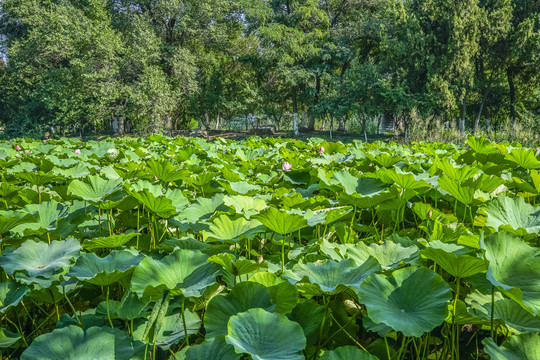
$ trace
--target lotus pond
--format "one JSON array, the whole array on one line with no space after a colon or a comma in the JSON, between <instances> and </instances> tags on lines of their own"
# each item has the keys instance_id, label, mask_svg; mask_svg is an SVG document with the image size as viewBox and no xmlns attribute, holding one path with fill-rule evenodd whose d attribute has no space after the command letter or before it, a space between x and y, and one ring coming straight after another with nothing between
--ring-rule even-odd
<instances>
[{"instance_id":1,"label":"lotus pond","mask_svg":"<svg viewBox=\"0 0 540 360\"><path fill-rule=\"evenodd\" d=\"M515 144L494 144L479 138L469 138L465 147L439 144L331 143L318 139L302 141L252 138L241 142L152 136L144 139L126 138L85 143L64 139L50 141L18 140L0 143L0 312L0 357L15 359L161 359L274 360L503 359L540 360L540 204L539 151Z\"/></svg>"}]
</instances>

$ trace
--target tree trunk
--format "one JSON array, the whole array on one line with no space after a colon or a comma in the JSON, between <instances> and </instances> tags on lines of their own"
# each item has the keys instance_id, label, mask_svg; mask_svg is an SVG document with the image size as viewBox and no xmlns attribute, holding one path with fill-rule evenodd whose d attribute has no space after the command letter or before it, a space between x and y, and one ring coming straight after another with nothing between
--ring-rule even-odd
<instances>
[{"instance_id":1,"label":"tree trunk","mask_svg":"<svg viewBox=\"0 0 540 360\"><path fill-rule=\"evenodd\" d=\"M118 119L118 134L122 136L125 135L125 120L123 116L119 116Z\"/></svg>"},{"instance_id":2,"label":"tree trunk","mask_svg":"<svg viewBox=\"0 0 540 360\"><path fill-rule=\"evenodd\" d=\"M462 100L462 103L459 126L459 130L462 137L465 135L465 131L466 111L466 96L465 94Z\"/></svg>"},{"instance_id":3,"label":"tree trunk","mask_svg":"<svg viewBox=\"0 0 540 360\"><path fill-rule=\"evenodd\" d=\"M361 130L364 135L364 138L367 143L367 138L366 125L367 119L364 115L363 117L360 111L358 111L358 116L361 120Z\"/></svg>"},{"instance_id":4,"label":"tree trunk","mask_svg":"<svg viewBox=\"0 0 540 360\"><path fill-rule=\"evenodd\" d=\"M342 116L340 116L338 122L338 127L337 131L344 132L345 130L345 118Z\"/></svg>"},{"instance_id":5,"label":"tree trunk","mask_svg":"<svg viewBox=\"0 0 540 360\"><path fill-rule=\"evenodd\" d=\"M333 115L330 115L330 128L329 133L331 141L333 139L333 135L332 134L334 118Z\"/></svg>"},{"instance_id":6,"label":"tree trunk","mask_svg":"<svg viewBox=\"0 0 540 360\"><path fill-rule=\"evenodd\" d=\"M510 107L510 118L512 125L514 125L516 117L515 104L515 87L514 78L515 74L514 73L513 68L509 67L507 69L507 78L509 87Z\"/></svg>"},{"instance_id":7,"label":"tree trunk","mask_svg":"<svg viewBox=\"0 0 540 360\"><path fill-rule=\"evenodd\" d=\"M296 87L293 87L292 92L292 96L293 116L293 126L294 136L298 136L299 135L298 122L298 115L297 96Z\"/></svg>"},{"instance_id":8,"label":"tree trunk","mask_svg":"<svg viewBox=\"0 0 540 360\"><path fill-rule=\"evenodd\" d=\"M315 105L318 105L319 101L320 92L321 88L321 78L320 74L317 74L316 77L316 86L315 91L316 89L315 96ZM315 118L313 116L309 118L308 131L314 131L315 122Z\"/></svg>"},{"instance_id":9,"label":"tree trunk","mask_svg":"<svg viewBox=\"0 0 540 360\"><path fill-rule=\"evenodd\" d=\"M163 121L164 129L164 133L167 135L171 135L172 129L172 116L170 110L164 117L164 123Z\"/></svg>"},{"instance_id":10,"label":"tree trunk","mask_svg":"<svg viewBox=\"0 0 540 360\"><path fill-rule=\"evenodd\" d=\"M216 123L215 130L219 130L220 120L220 115L219 110L217 114Z\"/></svg>"}]
</instances>

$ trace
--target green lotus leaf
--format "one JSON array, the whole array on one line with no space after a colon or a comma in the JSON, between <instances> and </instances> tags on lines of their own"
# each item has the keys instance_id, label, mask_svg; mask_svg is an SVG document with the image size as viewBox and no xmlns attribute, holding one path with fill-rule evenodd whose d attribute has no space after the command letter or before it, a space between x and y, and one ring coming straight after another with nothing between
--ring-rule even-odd
<instances>
[{"instance_id":1,"label":"green lotus leaf","mask_svg":"<svg viewBox=\"0 0 540 360\"><path fill-rule=\"evenodd\" d=\"M301 264L297 264L290 270L285 270L284 277L286 278L298 287L300 291L312 295L336 294L345 291L348 286L358 291L362 283L367 277L380 269L378 261L374 258L368 258L362 265L358 266L352 259L348 259L337 262L337 261L330 260L326 263L322 265L317 265L313 263ZM304 277L308 279L309 283L303 283Z\"/></svg>"},{"instance_id":2,"label":"green lotus leaf","mask_svg":"<svg viewBox=\"0 0 540 360\"><path fill-rule=\"evenodd\" d=\"M397 163L403 160L400 156L391 155L385 152L381 152L377 154L376 155L368 153L368 157L375 162L381 166L386 168L391 167Z\"/></svg>"},{"instance_id":3,"label":"green lotus leaf","mask_svg":"<svg viewBox=\"0 0 540 360\"><path fill-rule=\"evenodd\" d=\"M109 195L121 188L122 184L122 180L106 180L97 175L91 175L86 178L87 182L83 182L79 180L73 180L68 187L68 193L72 194L77 197L95 204L97 204L105 199Z\"/></svg>"},{"instance_id":4,"label":"green lotus leaf","mask_svg":"<svg viewBox=\"0 0 540 360\"><path fill-rule=\"evenodd\" d=\"M147 306L151 299L148 298L139 298L135 293L128 289L124 294L121 300L117 309L117 314L119 318L124 319L131 320L135 319L139 317L143 309Z\"/></svg>"},{"instance_id":5,"label":"green lotus leaf","mask_svg":"<svg viewBox=\"0 0 540 360\"><path fill-rule=\"evenodd\" d=\"M540 233L540 207L535 207L526 203L524 198L520 197L516 198L510 198L504 195L487 202L483 210L487 216L485 220L485 225L492 227L499 231L504 230L515 233L517 235L524 235L528 233ZM484 225L480 223L479 225Z\"/></svg>"},{"instance_id":6,"label":"green lotus leaf","mask_svg":"<svg viewBox=\"0 0 540 360\"><path fill-rule=\"evenodd\" d=\"M177 212L179 212L183 210L189 203L188 199L186 198L180 190L176 189L167 189L167 190L164 195L167 198L171 201Z\"/></svg>"},{"instance_id":7,"label":"green lotus leaf","mask_svg":"<svg viewBox=\"0 0 540 360\"><path fill-rule=\"evenodd\" d=\"M91 327L85 331L79 327L71 325L60 329L56 329L49 333L37 337L21 355L21 360L77 360L84 359L107 360L113 359L118 360L129 360L133 354L133 348L130 339L118 329L112 329L108 327Z\"/></svg>"},{"instance_id":8,"label":"green lotus leaf","mask_svg":"<svg viewBox=\"0 0 540 360\"><path fill-rule=\"evenodd\" d=\"M52 241L49 245L42 242L37 242L30 240L25 241L19 248L10 253L4 253L0 258L0 264L6 273L10 275L17 271L25 271L31 277L41 277L48 278L52 276L55 272L63 267L70 265L71 259L78 257L81 249L79 242L72 237L62 241Z\"/></svg>"},{"instance_id":9,"label":"green lotus leaf","mask_svg":"<svg viewBox=\"0 0 540 360\"><path fill-rule=\"evenodd\" d=\"M441 266L446 271L453 276L460 278L469 277L479 273L487 272L487 262L483 259L468 255L460 255L441 248L434 247L435 244L444 244L437 240L429 243L427 247L421 251L422 256L432 260Z\"/></svg>"},{"instance_id":10,"label":"green lotus leaf","mask_svg":"<svg viewBox=\"0 0 540 360\"><path fill-rule=\"evenodd\" d=\"M208 304L204 320L207 339L217 336L227 334L227 324L231 316L248 310L254 308L261 308L273 311L275 307L268 288L258 283L257 282L240 282L233 287L230 293L224 296L215 296Z\"/></svg>"},{"instance_id":11,"label":"green lotus leaf","mask_svg":"<svg viewBox=\"0 0 540 360\"><path fill-rule=\"evenodd\" d=\"M388 183L394 183L398 186L403 189L414 190L424 188L428 188L432 186L429 183L422 179L417 179L413 174L409 173L405 173L393 168L389 169L381 169L379 175L382 180Z\"/></svg>"},{"instance_id":12,"label":"green lotus leaf","mask_svg":"<svg viewBox=\"0 0 540 360\"><path fill-rule=\"evenodd\" d=\"M456 180L452 179L447 176L439 176L438 183L441 189L449 193L456 199L460 202L466 205L472 205L474 198L475 188L468 187L461 184Z\"/></svg>"},{"instance_id":13,"label":"green lotus leaf","mask_svg":"<svg viewBox=\"0 0 540 360\"><path fill-rule=\"evenodd\" d=\"M251 216L257 214L268 206L263 199L240 195L235 195L233 196L225 196L223 200L226 206L231 207L235 209L237 213L243 213L248 220L249 220Z\"/></svg>"},{"instance_id":14,"label":"green lotus leaf","mask_svg":"<svg viewBox=\"0 0 540 360\"><path fill-rule=\"evenodd\" d=\"M232 316L227 325L228 330L228 334L225 339L227 343L233 345L237 353L245 353L250 354L253 360L301 360L305 357L300 353L306 347L306 339L300 325L287 319L284 315L276 313L271 313L263 309L257 308Z\"/></svg>"},{"instance_id":15,"label":"green lotus leaf","mask_svg":"<svg viewBox=\"0 0 540 360\"><path fill-rule=\"evenodd\" d=\"M69 277L74 277L79 280L98 285L107 286L116 282L126 275L126 272L139 264L144 257L142 254L135 254L127 250L115 250L108 255L102 258L98 257L95 253L85 253L81 255L70 269L66 276Z\"/></svg>"},{"instance_id":16,"label":"green lotus leaf","mask_svg":"<svg viewBox=\"0 0 540 360\"><path fill-rule=\"evenodd\" d=\"M279 278L272 273L266 272L258 272L249 278L249 281L261 284L268 288L270 295L275 306L274 311L281 313L288 313L297 305L298 299L298 290L286 280Z\"/></svg>"},{"instance_id":17,"label":"green lotus leaf","mask_svg":"<svg viewBox=\"0 0 540 360\"><path fill-rule=\"evenodd\" d=\"M191 205L179 213L179 215L175 218L181 220L186 220L191 223L194 223L199 220L206 220L212 216L217 210L224 209L224 210L228 208L224 205L224 194L215 194L211 199L203 198L198 198L195 203Z\"/></svg>"},{"instance_id":18,"label":"green lotus leaf","mask_svg":"<svg viewBox=\"0 0 540 360\"><path fill-rule=\"evenodd\" d=\"M353 346L344 346L330 351L325 351L323 355L320 358L320 360L353 360L351 359L358 360L379 360L376 356L372 355L365 351Z\"/></svg>"},{"instance_id":19,"label":"green lotus leaf","mask_svg":"<svg viewBox=\"0 0 540 360\"><path fill-rule=\"evenodd\" d=\"M232 345L226 343L224 336L218 336L212 341L206 341L199 345L192 346L186 351L185 356L185 360L199 360L203 359L224 360L240 360L242 354L237 354L234 349Z\"/></svg>"},{"instance_id":20,"label":"green lotus leaf","mask_svg":"<svg viewBox=\"0 0 540 360\"><path fill-rule=\"evenodd\" d=\"M487 278L493 285L502 287L507 295L519 303L521 303L531 311L534 316L540 314L540 251L536 248L531 247L519 238L507 233L496 233L480 241L480 245L485 251L485 256L489 263Z\"/></svg>"},{"instance_id":21,"label":"green lotus leaf","mask_svg":"<svg viewBox=\"0 0 540 360\"><path fill-rule=\"evenodd\" d=\"M181 313L177 313L172 315L166 316L162 320L160 328L156 338L156 345L164 349L168 349L173 344L178 343L181 339L185 338L183 319ZM184 316L186 324L186 328L188 336L197 333L201 325L201 321L198 316L198 315L186 309L184 312ZM148 321L140 321L135 327L133 334L135 340L144 341L143 337ZM151 333L149 338L153 338L153 334Z\"/></svg>"},{"instance_id":22,"label":"green lotus leaf","mask_svg":"<svg viewBox=\"0 0 540 360\"><path fill-rule=\"evenodd\" d=\"M68 212L68 208L62 204L57 202L54 199L40 204L29 204L23 209L28 213L34 216L36 222L34 225L33 223L21 225L14 229L14 231L23 231L29 228L33 230L45 229L47 231L51 231L57 229L58 221L66 216Z\"/></svg>"},{"instance_id":23,"label":"green lotus leaf","mask_svg":"<svg viewBox=\"0 0 540 360\"><path fill-rule=\"evenodd\" d=\"M208 286L216 282L216 277L221 268L216 264L208 262L208 256L199 251L194 251L179 249L159 260L154 259L151 257L147 257L142 260L135 270L132 277L132 290L140 297L145 296L153 296L161 294L163 289L170 289L172 295L178 295L182 294L186 297L197 296Z\"/></svg>"},{"instance_id":24,"label":"green lotus leaf","mask_svg":"<svg viewBox=\"0 0 540 360\"><path fill-rule=\"evenodd\" d=\"M259 232L264 231L264 229L259 221L249 221L242 217L232 221L228 215L220 215L219 217L215 218L209 228L209 231L204 233L206 237L213 238L222 241L237 241L244 237L252 237Z\"/></svg>"},{"instance_id":25,"label":"green lotus leaf","mask_svg":"<svg viewBox=\"0 0 540 360\"><path fill-rule=\"evenodd\" d=\"M209 260L214 262L220 265L234 276L238 276L242 275L249 274L263 268L267 268L267 264L260 264L252 260L242 259L235 260L237 259L233 254L224 253L216 255L210 257Z\"/></svg>"},{"instance_id":26,"label":"green lotus leaf","mask_svg":"<svg viewBox=\"0 0 540 360\"><path fill-rule=\"evenodd\" d=\"M34 185L42 185L47 184L53 181L57 178L57 176L53 174L49 174L45 173L42 171L31 171L27 172L18 173L17 178L25 180Z\"/></svg>"},{"instance_id":27,"label":"green lotus leaf","mask_svg":"<svg viewBox=\"0 0 540 360\"><path fill-rule=\"evenodd\" d=\"M153 213L159 217L165 219L175 216L177 213L177 209L173 204L172 200L168 198L161 194L155 195L152 191L147 189L142 190L137 192L130 192L130 195L139 201L140 203L144 205L147 210Z\"/></svg>"},{"instance_id":28,"label":"green lotus leaf","mask_svg":"<svg viewBox=\"0 0 540 360\"><path fill-rule=\"evenodd\" d=\"M11 345L15 344L21 337L19 334L11 332L2 328L1 330L0 328L0 348L7 348L11 347Z\"/></svg>"},{"instance_id":29,"label":"green lotus leaf","mask_svg":"<svg viewBox=\"0 0 540 360\"><path fill-rule=\"evenodd\" d=\"M498 151L493 145L490 140L489 140L485 138L474 137L470 137L466 140L466 144L475 152L481 154L485 154L485 155L497 153Z\"/></svg>"},{"instance_id":30,"label":"green lotus leaf","mask_svg":"<svg viewBox=\"0 0 540 360\"><path fill-rule=\"evenodd\" d=\"M360 209L366 209L373 208L387 200L394 199L395 195L387 191L383 191L369 196L365 196L358 194L347 195L346 193L339 193L340 202L341 202L355 206Z\"/></svg>"},{"instance_id":31,"label":"green lotus leaf","mask_svg":"<svg viewBox=\"0 0 540 360\"><path fill-rule=\"evenodd\" d=\"M60 168L55 166L52 170L53 174L61 176L66 179L83 178L91 174L89 168L82 163L77 163L67 168Z\"/></svg>"},{"instance_id":32,"label":"green lotus leaf","mask_svg":"<svg viewBox=\"0 0 540 360\"><path fill-rule=\"evenodd\" d=\"M220 182L221 185L226 189L228 193L233 194L239 194L244 195L261 189L261 187L260 186L251 184L245 181L240 181L236 182L232 182L228 183L224 182Z\"/></svg>"},{"instance_id":33,"label":"green lotus leaf","mask_svg":"<svg viewBox=\"0 0 540 360\"><path fill-rule=\"evenodd\" d=\"M494 297L494 308L493 319L502 321L515 332L520 333L536 332L540 331L540 317L534 316L515 301L501 296ZM491 321L491 309L492 301L491 294L485 295L475 291L466 298L467 302L471 305L472 313L487 321Z\"/></svg>"},{"instance_id":34,"label":"green lotus leaf","mask_svg":"<svg viewBox=\"0 0 540 360\"><path fill-rule=\"evenodd\" d=\"M532 149L520 148L512 149L509 153L505 154L505 159L515 163L523 168L528 170L531 169L540 169L540 163L537 159Z\"/></svg>"},{"instance_id":35,"label":"green lotus leaf","mask_svg":"<svg viewBox=\"0 0 540 360\"><path fill-rule=\"evenodd\" d=\"M420 337L444 322L448 312L447 304L451 299L451 289L441 277L431 270L424 268L410 267L396 270L388 277L374 273L366 279L358 292L359 300L366 305L368 315L374 323L383 323L397 331L401 331L406 336Z\"/></svg>"},{"instance_id":36,"label":"green lotus leaf","mask_svg":"<svg viewBox=\"0 0 540 360\"><path fill-rule=\"evenodd\" d=\"M331 184L340 184L344 189L346 194L351 195L358 195L362 197L372 197L375 195L379 194L388 187L378 179L364 178L360 178L355 177L345 170L341 170L334 173L333 177L330 181Z\"/></svg>"},{"instance_id":37,"label":"green lotus leaf","mask_svg":"<svg viewBox=\"0 0 540 360\"><path fill-rule=\"evenodd\" d=\"M0 211L0 235L4 234L17 226L35 221L32 215L24 212L4 211Z\"/></svg>"},{"instance_id":38,"label":"green lotus leaf","mask_svg":"<svg viewBox=\"0 0 540 360\"><path fill-rule=\"evenodd\" d=\"M433 164L447 176L439 176L439 182L441 178L448 178L455 182L453 184L458 184L463 182L474 177L478 172L478 168L476 167L465 165L457 165L451 161L443 161L436 157Z\"/></svg>"},{"instance_id":39,"label":"green lotus leaf","mask_svg":"<svg viewBox=\"0 0 540 360\"><path fill-rule=\"evenodd\" d=\"M133 232L128 234L116 234L111 236L94 238L85 240L82 245L85 250L94 251L100 249L117 248L122 246L128 242L133 238L137 236L137 232Z\"/></svg>"},{"instance_id":40,"label":"green lotus leaf","mask_svg":"<svg viewBox=\"0 0 540 360\"><path fill-rule=\"evenodd\" d=\"M540 337L536 334L524 334L522 335L512 336L499 347L491 338L487 338L482 341L484 345L484 351L491 356L491 360L535 360L540 359Z\"/></svg>"},{"instance_id":41,"label":"green lotus leaf","mask_svg":"<svg viewBox=\"0 0 540 360\"><path fill-rule=\"evenodd\" d=\"M372 244L367 248L368 253L376 259L380 264L383 269L387 270L396 268L400 263L401 261L405 261L414 256L419 249L415 246L404 247L391 241L385 241L382 245Z\"/></svg>"},{"instance_id":42,"label":"green lotus leaf","mask_svg":"<svg viewBox=\"0 0 540 360\"><path fill-rule=\"evenodd\" d=\"M29 288L24 285L19 284L9 278L0 283L0 313L4 313L12 306L17 306L21 302L23 298L30 290Z\"/></svg>"},{"instance_id":43,"label":"green lotus leaf","mask_svg":"<svg viewBox=\"0 0 540 360\"><path fill-rule=\"evenodd\" d=\"M297 231L303 228L308 226L307 221L303 216L295 214L291 214L277 209L274 207L269 207L262 212L258 215L253 217L258 220L268 228L272 231L282 235L286 235Z\"/></svg>"},{"instance_id":44,"label":"green lotus leaf","mask_svg":"<svg viewBox=\"0 0 540 360\"><path fill-rule=\"evenodd\" d=\"M190 172L186 169L181 169L172 164L171 162L163 159L159 160L151 159L146 162L151 174L156 177L160 180L166 182L173 182L189 176Z\"/></svg>"},{"instance_id":45,"label":"green lotus leaf","mask_svg":"<svg viewBox=\"0 0 540 360\"><path fill-rule=\"evenodd\" d=\"M300 324L303 330L308 346L317 344L322 321L325 316L325 310L324 306L320 305L313 301L306 301L297 304L295 308L293 309L291 314L287 314L287 318Z\"/></svg>"}]
</instances>

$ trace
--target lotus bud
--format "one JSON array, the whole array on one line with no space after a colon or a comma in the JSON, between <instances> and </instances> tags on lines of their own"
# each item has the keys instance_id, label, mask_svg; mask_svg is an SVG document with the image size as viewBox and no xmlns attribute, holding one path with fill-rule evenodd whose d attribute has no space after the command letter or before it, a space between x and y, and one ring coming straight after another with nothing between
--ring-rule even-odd
<instances>
[{"instance_id":1,"label":"lotus bud","mask_svg":"<svg viewBox=\"0 0 540 360\"><path fill-rule=\"evenodd\" d=\"M322 146L318 149L317 148L317 152L320 154L323 154L325 150L323 146Z\"/></svg>"},{"instance_id":2,"label":"lotus bud","mask_svg":"<svg viewBox=\"0 0 540 360\"><path fill-rule=\"evenodd\" d=\"M73 152L78 155L81 154L81 150L79 149L77 149Z\"/></svg>"},{"instance_id":3,"label":"lotus bud","mask_svg":"<svg viewBox=\"0 0 540 360\"><path fill-rule=\"evenodd\" d=\"M258 262L259 264L263 262L264 258L263 260L263 255L260 255L258 259Z\"/></svg>"},{"instance_id":4,"label":"lotus bud","mask_svg":"<svg viewBox=\"0 0 540 360\"><path fill-rule=\"evenodd\" d=\"M428 218L431 218L433 214L431 208L428 213Z\"/></svg>"},{"instance_id":5,"label":"lotus bud","mask_svg":"<svg viewBox=\"0 0 540 360\"><path fill-rule=\"evenodd\" d=\"M16 148L17 151L21 150L21 148L17 143Z\"/></svg>"}]
</instances>

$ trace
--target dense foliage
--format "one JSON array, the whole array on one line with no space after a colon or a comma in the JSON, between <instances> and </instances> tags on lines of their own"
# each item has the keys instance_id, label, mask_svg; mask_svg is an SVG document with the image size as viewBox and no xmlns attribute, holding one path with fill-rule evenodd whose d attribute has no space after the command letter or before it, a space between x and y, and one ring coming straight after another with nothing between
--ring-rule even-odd
<instances>
[{"instance_id":1,"label":"dense foliage","mask_svg":"<svg viewBox=\"0 0 540 360\"><path fill-rule=\"evenodd\" d=\"M540 3L536 0L406 0L326 0L203 0L199 1L125 0L3 0L0 6L0 35L7 66L0 65L0 122L13 137L35 134L52 125L64 134L82 131L109 131L112 120L117 118L120 134L129 128L141 134L156 133L185 128L194 119L202 125L216 127L237 117L253 114L279 125L286 121L310 128L344 128L353 117L359 130L375 117L398 120L400 130L439 132L447 127L466 131L511 129L511 133L523 129L537 131L540 93Z\"/></svg>"},{"instance_id":2,"label":"dense foliage","mask_svg":"<svg viewBox=\"0 0 540 360\"><path fill-rule=\"evenodd\" d=\"M3 358L56 359L285 359L506 359L537 360L540 353L540 274L539 259L540 208L536 205L540 192L539 151L513 144L494 144L480 138L469 138L465 147L417 142L408 147L394 144L355 142L351 144L254 138L239 142L153 136L145 139L126 138L88 143L64 139L45 144L31 139L0 143L0 313L0 346Z\"/></svg>"}]
</instances>

